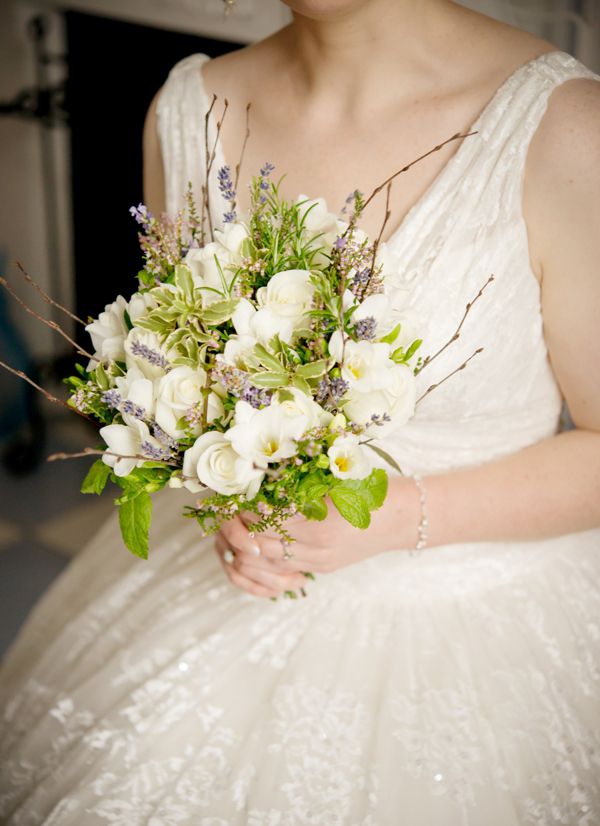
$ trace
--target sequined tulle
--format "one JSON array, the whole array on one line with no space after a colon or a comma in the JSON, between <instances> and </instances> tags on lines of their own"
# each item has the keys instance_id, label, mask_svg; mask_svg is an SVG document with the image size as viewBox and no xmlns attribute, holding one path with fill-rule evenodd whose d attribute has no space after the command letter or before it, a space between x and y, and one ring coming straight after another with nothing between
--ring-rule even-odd
<instances>
[{"instance_id":1,"label":"sequined tulle","mask_svg":"<svg viewBox=\"0 0 600 826\"><path fill-rule=\"evenodd\" d=\"M0 741L0 822L14 826L342 826L535 826L600 824L600 531L535 542L455 545L429 549L416 559L403 552L387 553L311 582L307 600L272 602L253 598L229 586L208 540L199 540L197 525L181 518L182 496L170 491L157 498L150 560L145 563L126 554L113 519L76 559L34 613L1 672L4 708ZM554 87L570 79L593 76L566 54L551 53L521 68L499 91L476 124L478 135L464 143L391 240L413 289L412 303L428 327L427 348L434 353L456 328L466 305L493 272L495 279L472 310L459 340L419 376L423 391L483 345L485 351L463 371L427 397L408 426L382 444L407 472L433 473L490 461L554 434L562 405L543 340L538 283L530 270L521 196L526 151ZM165 159L169 211L176 209L189 178L197 189L202 177L204 101L200 70L205 57L196 55L175 67L159 101L159 124ZM213 203L220 204L213 180Z\"/></svg>"}]
</instances>

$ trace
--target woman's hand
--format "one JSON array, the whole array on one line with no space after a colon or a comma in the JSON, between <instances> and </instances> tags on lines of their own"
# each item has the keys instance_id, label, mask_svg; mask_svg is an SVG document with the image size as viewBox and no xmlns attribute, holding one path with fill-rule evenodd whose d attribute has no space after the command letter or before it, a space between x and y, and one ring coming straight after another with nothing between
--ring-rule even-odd
<instances>
[{"instance_id":1,"label":"woman's hand","mask_svg":"<svg viewBox=\"0 0 600 826\"><path fill-rule=\"evenodd\" d=\"M256 520L255 514L246 514L244 519L238 516L223 525L217 536L216 547L226 573L233 584L255 595L271 597L278 596L287 590L297 591L305 585L307 579L302 572L324 574L332 572L393 548L413 548L416 542L420 511L419 495L412 479L393 479L384 506L373 513L370 527L365 530L355 528L342 518L331 502L328 502L328 517L322 522L309 521L302 517L291 519L286 523L286 528L295 541L287 547L273 530L252 535L250 519ZM286 552L292 556L285 560ZM233 553L233 559L226 551Z\"/></svg>"}]
</instances>

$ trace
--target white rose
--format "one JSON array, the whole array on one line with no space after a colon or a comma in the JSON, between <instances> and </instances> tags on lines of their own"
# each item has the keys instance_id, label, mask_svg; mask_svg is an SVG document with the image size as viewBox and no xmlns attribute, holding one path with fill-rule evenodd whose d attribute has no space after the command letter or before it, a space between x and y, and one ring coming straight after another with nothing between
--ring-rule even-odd
<instances>
[{"instance_id":1,"label":"white rose","mask_svg":"<svg viewBox=\"0 0 600 826\"><path fill-rule=\"evenodd\" d=\"M381 439L388 436L407 422L414 412L416 400L416 381L412 369L406 365L394 365L391 371L392 383L387 389L366 393L351 391L344 397L345 403L343 409L348 419L362 425L367 425L375 415L381 420L387 415L390 421L378 426L372 425L367 432L369 438Z\"/></svg>"},{"instance_id":2,"label":"white rose","mask_svg":"<svg viewBox=\"0 0 600 826\"><path fill-rule=\"evenodd\" d=\"M224 349L221 360L226 364L247 372L252 369L257 370L261 369L260 361L254 354L254 348L257 343L257 339L251 335L241 335L237 336L232 336L227 342Z\"/></svg>"},{"instance_id":3,"label":"white rose","mask_svg":"<svg viewBox=\"0 0 600 826\"><path fill-rule=\"evenodd\" d=\"M296 441L300 439L309 427L308 418L302 414L292 417L286 416L278 405L271 405L260 410L255 409L245 402L237 402L235 418L236 424L224 435L239 455L252 462L258 467L265 468L270 464L295 455L297 451Z\"/></svg>"},{"instance_id":4,"label":"white rose","mask_svg":"<svg viewBox=\"0 0 600 826\"><path fill-rule=\"evenodd\" d=\"M111 424L100 429L99 433L107 444L109 453L118 455L108 455L104 453L102 457L103 462L113 469L115 474L120 477L128 475L135 467L139 467L152 457L148 452L148 458L137 459L133 458L117 458L120 456L129 457L144 453L144 446L149 446L154 449L164 452L164 446L156 439L150 435L148 427L145 423L134 418L130 425Z\"/></svg>"},{"instance_id":5,"label":"white rose","mask_svg":"<svg viewBox=\"0 0 600 826\"><path fill-rule=\"evenodd\" d=\"M245 494L249 500L256 496L265 473L255 468L252 462L239 456L222 432L212 431L200 436L189 450L184 453L183 472L184 477L195 477L184 481L185 486L197 493L202 487L195 482L196 477L204 485L219 493L226 495Z\"/></svg>"},{"instance_id":6,"label":"white rose","mask_svg":"<svg viewBox=\"0 0 600 826\"><path fill-rule=\"evenodd\" d=\"M257 292L257 300L261 309L268 310L273 316L291 321L294 326L298 325L311 308L315 287L311 282L311 273L307 270L288 270L275 274L265 287L260 288Z\"/></svg>"},{"instance_id":7,"label":"white rose","mask_svg":"<svg viewBox=\"0 0 600 826\"><path fill-rule=\"evenodd\" d=\"M143 410L144 418L151 418L154 414L155 408L153 382L147 379L139 369L133 367L123 376L117 377L115 381L116 388L121 397L120 411L126 424L133 425L134 414L129 411L130 405L134 405Z\"/></svg>"},{"instance_id":8,"label":"white rose","mask_svg":"<svg viewBox=\"0 0 600 826\"><path fill-rule=\"evenodd\" d=\"M351 390L366 393L388 387L392 384L391 370L395 367L394 363L390 358L390 345L382 342L374 343L364 340L355 342L350 339L346 339L344 348L341 330L332 334L328 347L331 355L340 365L342 377L345 381L349 382Z\"/></svg>"},{"instance_id":9,"label":"white rose","mask_svg":"<svg viewBox=\"0 0 600 826\"><path fill-rule=\"evenodd\" d=\"M338 229L338 221L336 215L328 211L327 205L325 199L321 198L310 200L306 196L301 194L296 201L299 214L301 219L304 218L303 228L307 237L311 238L318 234L336 233Z\"/></svg>"},{"instance_id":10,"label":"white rose","mask_svg":"<svg viewBox=\"0 0 600 826\"><path fill-rule=\"evenodd\" d=\"M164 365L168 363L168 353L161 343L159 338L155 333L143 330L134 326L127 336L124 344L126 365L128 370L134 367L140 370L143 375L150 380L154 380L165 375L166 371Z\"/></svg>"},{"instance_id":11,"label":"white rose","mask_svg":"<svg viewBox=\"0 0 600 826\"><path fill-rule=\"evenodd\" d=\"M156 405L155 419L158 424L168 435L175 439L185 436L185 431L176 428L177 421L184 416L188 409L203 401L202 391L206 382L206 373L202 368L194 369L188 366L181 366L175 368L158 380L155 387ZM225 413L221 399L212 391L208 398L207 419L209 423ZM199 423L192 431L196 435L200 433L201 427Z\"/></svg>"},{"instance_id":12,"label":"white rose","mask_svg":"<svg viewBox=\"0 0 600 826\"><path fill-rule=\"evenodd\" d=\"M330 469L334 476L341 479L364 479L370 474L371 470L369 463L360 444L357 436L350 434L345 434L335 439L327 454L330 460Z\"/></svg>"},{"instance_id":13,"label":"white rose","mask_svg":"<svg viewBox=\"0 0 600 826\"><path fill-rule=\"evenodd\" d=\"M274 396L271 404L280 408L283 415L289 418L301 415L306 417L308 430L320 426L327 426L333 418L333 414L325 410L303 391L293 387L285 388L286 394L291 394L293 398L283 401L279 401L276 393Z\"/></svg>"},{"instance_id":14,"label":"white rose","mask_svg":"<svg viewBox=\"0 0 600 826\"><path fill-rule=\"evenodd\" d=\"M127 302L120 294L114 302L105 306L105 311L100 313L99 317L85 328L92 338L95 358L89 361L88 370L93 370L100 361L125 361L124 342L128 332L124 314L128 307Z\"/></svg>"},{"instance_id":15,"label":"white rose","mask_svg":"<svg viewBox=\"0 0 600 826\"><path fill-rule=\"evenodd\" d=\"M198 288L205 287L223 292L224 287L221 272L229 288L233 276L243 261L242 245L249 236L248 229L243 223L226 224L223 232L215 230L215 241L208 244L202 248L193 248L188 251L184 261L191 269L194 285Z\"/></svg>"},{"instance_id":16,"label":"white rose","mask_svg":"<svg viewBox=\"0 0 600 826\"><path fill-rule=\"evenodd\" d=\"M158 305L156 301L150 292L142 293L138 292L131 297L128 307L128 311L131 321L134 322L139 318L148 314L148 312L157 307Z\"/></svg>"}]
</instances>

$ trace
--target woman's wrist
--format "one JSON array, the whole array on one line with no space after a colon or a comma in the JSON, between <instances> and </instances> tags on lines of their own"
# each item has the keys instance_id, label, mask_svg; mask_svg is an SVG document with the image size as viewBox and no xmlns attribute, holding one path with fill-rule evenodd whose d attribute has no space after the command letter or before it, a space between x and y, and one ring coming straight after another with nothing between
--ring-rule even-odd
<instances>
[{"instance_id":1,"label":"woman's wrist","mask_svg":"<svg viewBox=\"0 0 600 826\"><path fill-rule=\"evenodd\" d=\"M407 476L390 476L387 496L382 508L372 513L372 526L378 536L378 540L382 551L396 551L415 552L421 535L419 529L422 525L423 511L420 490L413 477Z\"/></svg>"}]
</instances>

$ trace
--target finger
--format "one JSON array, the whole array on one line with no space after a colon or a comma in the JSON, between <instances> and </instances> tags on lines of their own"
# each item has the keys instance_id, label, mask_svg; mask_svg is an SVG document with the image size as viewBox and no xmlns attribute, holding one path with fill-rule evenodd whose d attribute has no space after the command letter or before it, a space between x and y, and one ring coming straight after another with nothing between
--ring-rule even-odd
<instances>
[{"instance_id":1,"label":"finger","mask_svg":"<svg viewBox=\"0 0 600 826\"><path fill-rule=\"evenodd\" d=\"M233 585L255 596L273 598L280 596L283 592L265 586L246 577L230 565L224 563L225 572Z\"/></svg>"},{"instance_id":2,"label":"finger","mask_svg":"<svg viewBox=\"0 0 600 826\"><path fill-rule=\"evenodd\" d=\"M231 521L223 524L219 533L223 535L229 546L235 550L243 551L249 553L260 554L260 547L255 537L249 536L250 532L240 517L237 514Z\"/></svg>"},{"instance_id":3,"label":"finger","mask_svg":"<svg viewBox=\"0 0 600 826\"><path fill-rule=\"evenodd\" d=\"M232 564L236 571L246 578L265 587L281 593L288 590L299 590L305 586L306 582L306 578L301 572L285 573L278 573L272 570L265 570L250 566L243 563L237 556Z\"/></svg>"},{"instance_id":4,"label":"finger","mask_svg":"<svg viewBox=\"0 0 600 826\"><path fill-rule=\"evenodd\" d=\"M243 565L248 568L254 568L265 571L270 571L274 573L291 574L307 570L306 564L294 559L286 561L279 559L268 558L262 554L258 556L238 551L236 551L235 556L239 565Z\"/></svg>"}]
</instances>

